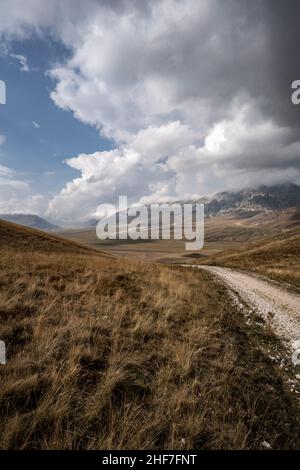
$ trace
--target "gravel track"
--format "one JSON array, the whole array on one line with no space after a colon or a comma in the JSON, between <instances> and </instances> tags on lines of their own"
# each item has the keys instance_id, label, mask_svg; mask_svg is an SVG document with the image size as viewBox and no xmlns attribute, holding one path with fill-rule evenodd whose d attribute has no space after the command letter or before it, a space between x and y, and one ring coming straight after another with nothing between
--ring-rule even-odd
<instances>
[{"instance_id":1,"label":"gravel track","mask_svg":"<svg viewBox=\"0 0 300 470\"><path fill-rule=\"evenodd\" d=\"M251 307L255 309L266 320L270 322L275 333L285 341L292 343L300 339L300 296L289 292L275 283L251 273L242 272L238 270L229 268L212 266L194 265L192 267L205 270L211 273L217 277Z\"/></svg>"}]
</instances>

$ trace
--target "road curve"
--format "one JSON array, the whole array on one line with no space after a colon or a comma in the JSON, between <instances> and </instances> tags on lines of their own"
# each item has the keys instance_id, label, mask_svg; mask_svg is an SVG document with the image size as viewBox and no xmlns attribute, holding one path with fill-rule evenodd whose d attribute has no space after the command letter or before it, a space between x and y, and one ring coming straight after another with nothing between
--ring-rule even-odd
<instances>
[{"instance_id":1,"label":"road curve","mask_svg":"<svg viewBox=\"0 0 300 470\"><path fill-rule=\"evenodd\" d=\"M221 280L245 302L251 307L258 311L266 320L270 321L275 333L284 340L291 342L291 341L300 340L300 296L293 294L278 286L275 282L269 281L256 275L229 268L212 266L197 265L193 265L194 268L203 269L213 274Z\"/></svg>"}]
</instances>

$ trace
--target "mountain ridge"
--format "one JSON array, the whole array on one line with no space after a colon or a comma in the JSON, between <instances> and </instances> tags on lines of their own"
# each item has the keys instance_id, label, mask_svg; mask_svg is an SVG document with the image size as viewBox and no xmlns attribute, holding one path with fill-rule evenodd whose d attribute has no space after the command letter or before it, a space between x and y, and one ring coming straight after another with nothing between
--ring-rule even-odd
<instances>
[{"instance_id":1,"label":"mountain ridge","mask_svg":"<svg viewBox=\"0 0 300 470\"><path fill-rule=\"evenodd\" d=\"M292 183L284 183L284 184L269 186L262 185L256 188L249 188L238 191L226 191L220 192L209 198L205 197L198 199L196 202L205 204L205 212L206 216L213 216L231 212L246 212L244 211L258 212L272 210L277 210L300 206L300 186Z\"/></svg>"},{"instance_id":2,"label":"mountain ridge","mask_svg":"<svg viewBox=\"0 0 300 470\"><path fill-rule=\"evenodd\" d=\"M250 212L254 215L262 212L287 209L293 207L300 207L300 186L292 183L285 183L274 186L261 185L256 188L247 188L235 191L223 191L216 193L210 197L202 197L193 201L176 201L180 204L191 203L203 203L205 207L205 217L212 217L230 213L239 215L241 217L245 214ZM0 215L0 219L15 223L29 227L47 231L52 231L59 230L61 227L35 214L5 213ZM86 227L92 227L98 224L99 219L91 218L82 225Z\"/></svg>"},{"instance_id":3,"label":"mountain ridge","mask_svg":"<svg viewBox=\"0 0 300 470\"><path fill-rule=\"evenodd\" d=\"M32 228L36 228L41 230L50 231L58 230L60 227L47 221L47 220L35 214L5 213L0 214L0 219L6 221Z\"/></svg>"}]
</instances>

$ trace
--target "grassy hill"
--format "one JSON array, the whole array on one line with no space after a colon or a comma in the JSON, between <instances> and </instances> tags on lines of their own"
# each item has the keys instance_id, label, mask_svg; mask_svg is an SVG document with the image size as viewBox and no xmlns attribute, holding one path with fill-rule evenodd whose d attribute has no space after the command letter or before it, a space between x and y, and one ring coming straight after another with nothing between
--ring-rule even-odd
<instances>
[{"instance_id":1,"label":"grassy hill","mask_svg":"<svg viewBox=\"0 0 300 470\"><path fill-rule=\"evenodd\" d=\"M300 208L291 208L284 210L261 211L255 212L256 211L230 213L215 217L206 220L205 229L205 242L219 242L223 243L232 241L243 244L267 237L271 238L275 235L279 235L283 232L300 227Z\"/></svg>"},{"instance_id":2,"label":"grassy hill","mask_svg":"<svg viewBox=\"0 0 300 470\"><path fill-rule=\"evenodd\" d=\"M273 448L299 448L300 436L298 403L288 384L288 372L268 357L271 349L279 356L285 352L274 336L257 321L252 324L233 305L224 288L204 272L136 262L109 257L58 237L8 223L0 222L0 339L5 341L7 348L7 364L0 366L0 447L6 449L192 449L237 449L262 448L262 441L268 441Z\"/></svg>"},{"instance_id":3,"label":"grassy hill","mask_svg":"<svg viewBox=\"0 0 300 470\"><path fill-rule=\"evenodd\" d=\"M273 279L290 283L300 289L300 228L289 230L272 237L267 237L258 241L249 243L242 249L225 251L205 259L205 264L211 264L236 268L244 269L268 276Z\"/></svg>"},{"instance_id":4,"label":"grassy hill","mask_svg":"<svg viewBox=\"0 0 300 470\"><path fill-rule=\"evenodd\" d=\"M67 240L61 236L50 233L46 233L39 230L12 223L6 221L0 220L0 245L2 249L13 250L15 249L18 252L40 252L45 254L49 253L78 254L84 254L88 253L91 254L93 250L75 241Z\"/></svg>"}]
</instances>

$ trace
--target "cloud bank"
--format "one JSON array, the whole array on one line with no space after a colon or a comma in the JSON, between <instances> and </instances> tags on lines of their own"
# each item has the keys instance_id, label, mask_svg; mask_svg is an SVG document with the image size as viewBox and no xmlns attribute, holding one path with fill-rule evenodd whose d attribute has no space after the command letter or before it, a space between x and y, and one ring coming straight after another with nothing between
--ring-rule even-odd
<instances>
[{"instance_id":1,"label":"cloud bank","mask_svg":"<svg viewBox=\"0 0 300 470\"><path fill-rule=\"evenodd\" d=\"M0 165L0 213L39 213L47 209L47 202L42 194L31 194L29 183L19 179L14 171L6 166Z\"/></svg>"},{"instance_id":2,"label":"cloud bank","mask_svg":"<svg viewBox=\"0 0 300 470\"><path fill-rule=\"evenodd\" d=\"M300 60L297 48L299 38L298 25L300 6L298 1L283 2L276 0L159 0L141 2L126 0L74 2L70 0L49 2L43 5L37 0L28 0L26 10L18 8L20 0L3 0L0 7L0 33L5 40L49 33L70 49L70 57L66 62L58 64L50 71L53 81L51 96L56 105L73 113L76 118L97 128L102 135L115 140L115 149L90 155L82 154L66 160L66 164L79 171L79 177L70 182L49 202L48 215L53 218L68 221L90 218L97 213L97 206L104 202L115 202L118 194L127 194L132 202L190 198L219 190L287 180L300 182L300 110L290 102L291 84L300 69Z\"/></svg>"}]
</instances>

